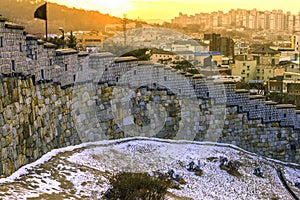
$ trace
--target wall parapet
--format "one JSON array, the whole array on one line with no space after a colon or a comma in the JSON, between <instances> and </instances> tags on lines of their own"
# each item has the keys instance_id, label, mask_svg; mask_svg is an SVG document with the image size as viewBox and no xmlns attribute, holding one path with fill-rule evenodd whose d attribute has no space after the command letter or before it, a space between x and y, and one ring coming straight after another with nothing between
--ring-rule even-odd
<instances>
[{"instance_id":1,"label":"wall parapet","mask_svg":"<svg viewBox=\"0 0 300 200\"><path fill-rule=\"evenodd\" d=\"M0 28L3 32L3 44L0 48L0 107L3 112L0 115L0 148L2 152L0 156L0 174L7 176L20 167L39 158L40 156L54 148L58 148L96 139L102 139L96 132L104 132L103 135L108 138L119 137L125 137L126 133L118 123L112 112L118 112L112 98L120 94L114 93L114 86L135 89L126 105L136 116L123 119L119 119L123 124L136 125L141 130L149 124L150 116L156 116L156 110L150 106L150 99L154 100L160 105L160 109L168 110L163 130L155 136L175 138L177 133L184 133L194 140L203 140L216 139L221 142L234 144L252 152L282 160L300 163L300 111L295 109L294 105L282 105L275 102L265 101L265 97L257 95L250 95L249 90L237 90L234 81L216 81L211 78L207 78L200 74L194 75L156 64L142 63L133 57L127 57L117 58L112 54L108 52L89 54L69 49L55 50L53 45L39 41L36 37L30 35L24 36L22 27L11 25L4 19L0 18ZM83 126L92 122L97 123L90 132ZM92 92L86 89L92 87ZM158 124L161 118L156 118ZM196 105L190 107L191 102ZM187 115L193 113L192 118ZM183 122L189 125L182 126ZM84 135L83 139L80 134Z\"/></svg>"}]
</instances>

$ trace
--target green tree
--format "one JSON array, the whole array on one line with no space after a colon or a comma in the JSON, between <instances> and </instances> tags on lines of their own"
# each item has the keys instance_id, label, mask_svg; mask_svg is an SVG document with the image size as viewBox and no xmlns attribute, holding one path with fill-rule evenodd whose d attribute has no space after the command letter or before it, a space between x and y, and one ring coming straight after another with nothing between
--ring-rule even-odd
<instances>
[{"instance_id":1,"label":"green tree","mask_svg":"<svg viewBox=\"0 0 300 200\"><path fill-rule=\"evenodd\" d=\"M69 34L67 41L67 46L70 48L76 49L76 47L77 43L76 38L73 34L71 30L70 36Z\"/></svg>"},{"instance_id":2,"label":"green tree","mask_svg":"<svg viewBox=\"0 0 300 200\"><path fill-rule=\"evenodd\" d=\"M183 61L173 61L173 64L175 64L175 67L173 68L177 69L182 70L186 72L188 70L194 66L190 63L190 62L186 60L181 60Z\"/></svg>"},{"instance_id":3,"label":"green tree","mask_svg":"<svg viewBox=\"0 0 300 200\"><path fill-rule=\"evenodd\" d=\"M56 48L62 48L64 45L64 40L60 38L56 37L52 38L50 38L47 40L51 43L56 45Z\"/></svg>"}]
</instances>

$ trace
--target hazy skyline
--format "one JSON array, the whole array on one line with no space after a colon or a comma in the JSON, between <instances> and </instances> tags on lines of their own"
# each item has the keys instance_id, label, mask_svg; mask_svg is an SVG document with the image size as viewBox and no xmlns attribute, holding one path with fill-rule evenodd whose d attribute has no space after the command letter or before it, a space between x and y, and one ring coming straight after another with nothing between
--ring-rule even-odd
<instances>
[{"instance_id":1,"label":"hazy skyline","mask_svg":"<svg viewBox=\"0 0 300 200\"><path fill-rule=\"evenodd\" d=\"M281 9L285 12L290 11L294 14L296 14L300 11L300 7L296 6L295 0L284 0L286 1L278 0L246 0L242 1L236 0L191 0L187 1L181 0L107 0L103 1L95 0L47 0L50 2L55 2L70 7L74 7L89 10L96 10L105 14L107 13L114 16L122 17L125 12L129 18L133 19L140 18L145 20L148 19L171 19L178 15L179 12L191 15L202 12L210 12L220 10L226 12L231 9L241 8L250 10L254 8L261 10L266 10Z\"/></svg>"}]
</instances>

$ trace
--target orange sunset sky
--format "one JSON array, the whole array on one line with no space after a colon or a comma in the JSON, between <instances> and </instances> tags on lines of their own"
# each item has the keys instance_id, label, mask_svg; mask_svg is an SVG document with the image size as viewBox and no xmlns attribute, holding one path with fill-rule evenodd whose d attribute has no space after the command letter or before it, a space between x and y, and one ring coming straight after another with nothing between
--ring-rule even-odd
<instances>
[{"instance_id":1,"label":"orange sunset sky","mask_svg":"<svg viewBox=\"0 0 300 200\"><path fill-rule=\"evenodd\" d=\"M220 10L227 11L232 8L237 9L235 8L251 9L256 8L259 10L266 10L281 9L284 11L290 11L296 15L300 9L300 2L297 0L48 0L48 2L54 2L72 7L81 8L89 10L97 10L103 13L107 13L121 18L126 13L128 18L135 19L139 17L144 20L151 19L171 19L178 15L179 11L185 14L193 14L203 12L210 12Z\"/></svg>"}]
</instances>

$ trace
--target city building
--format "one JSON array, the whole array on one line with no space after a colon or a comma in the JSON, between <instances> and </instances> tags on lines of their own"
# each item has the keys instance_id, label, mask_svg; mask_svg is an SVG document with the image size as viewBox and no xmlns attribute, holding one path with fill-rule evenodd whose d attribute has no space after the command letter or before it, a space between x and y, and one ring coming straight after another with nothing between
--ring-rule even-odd
<instances>
[{"instance_id":1,"label":"city building","mask_svg":"<svg viewBox=\"0 0 300 200\"><path fill-rule=\"evenodd\" d=\"M268 46L267 45L263 45L252 51L250 55L254 58L253 59L257 61L257 65L274 66L276 66L278 63L279 65L280 56L280 52L276 50L272 49Z\"/></svg>"},{"instance_id":2,"label":"city building","mask_svg":"<svg viewBox=\"0 0 300 200\"><path fill-rule=\"evenodd\" d=\"M183 40L175 41L175 42L171 44L171 50L172 52L181 51L189 51L196 52L209 51L209 46L207 44L198 42L198 41L190 39L191 40Z\"/></svg>"},{"instance_id":3,"label":"city building","mask_svg":"<svg viewBox=\"0 0 300 200\"><path fill-rule=\"evenodd\" d=\"M222 52L224 56L232 58L234 57L234 51L235 47L234 46L234 42L231 38L225 37L221 37L221 35L219 34L213 33L211 34L204 34L204 40L208 40L209 42L209 50L212 51L217 51Z\"/></svg>"},{"instance_id":4,"label":"city building","mask_svg":"<svg viewBox=\"0 0 300 200\"><path fill-rule=\"evenodd\" d=\"M299 69L299 63L296 63L292 61L280 61L278 65L277 64L277 68L282 68L284 72L293 72L297 73L297 72L299 73L300 72Z\"/></svg>"},{"instance_id":5,"label":"city building","mask_svg":"<svg viewBox=\"0 0 300 200\"><path fill-rule=\"evenodd\" d=\"M271 66L257 66L256 69L256 76L255 80L260 80L262 82L267 82L270 78L274 77L274 68Z\"/></svg>"},{"instance_id":6,"label":"city building","mask_svg":"<svg viewBox=\"0 0 300 200\"><path fill-rule=\"evenodd\" d=\"M296 14L293 14L289 11L285 13L281 10L264 11L260 11L256 9L249 10L243 9L232 9L228 12L219 11L208 13L200 13L193 15L188 15L180 13L179 12L179 16L175 17L171 22L179 25L186 26L190 24L196 24L201 25L204 29L229 28L240 29L238 28L254 30L282 31L292 33L300 30L300 13Z\"/></svg>"},{"instance_id":7,"label":"city building","mask_svg":"<svg viewBox=\"0 0 300 200\"><path fill-rule=\"evenodd\" d=\"M300 73L288 72L286 72L282 75L284 76L278 76L271 78L268 82L268 91L271 93L275 92L278 93L286 93L291 95L292 94L300 94Z\"/></svg>"},{"instance_id":8,"label":"city building","mask_svg":"<svg viewBox=\"0 0 300 200\"><path fill-rule=\"evenodd\" d=\"M178 55L174 54L173 52L169 52L161 50L162 51L155 51L151 52L150 62L155 63L163 64L171 66L174 61L180 61L183 59Z\"/></svg>"},{"instance_id":9,"label":"city building","mask_svg":"<svg viewBox=\"0 0 300 200\"><path fill-rule=\"evenodd\" d=\"M221 66L223 63L222 58L224 57L222 53L223 52L218 52L209 51L205 52L195 52L194 57L195 61L195 65L203 67L212 67L212 65L217 66ZM225 64L225 61L224 62Z\"/></svg>"},{"instance_id":10,"label":"city building","mask_svg":"<svg viewBox=\"0 0 300 200\"><path fill-rule=\"evenodd\" d=\"M76 37L77 41L77 45L78 49L86 51L92 50L96 48L100 48L103 42L106 38L107 37L103 35L97 31L90 31L88 32L80 32L82 33L77 32Z\"/></svg>"},{"instance_id":11,"label":"city building","mask_svg":"<svg viewBox=\"0 0 300 200\"><path fill-rule=\"evenodd\" d=\"M233 76L240 76L242 81L244 82L248 82L251 80L256 80L257 76L257 69L256 71L257 61L255 60L236 60L234 64L231 65L231 72Z\"/></svg>"}]
</instances>

